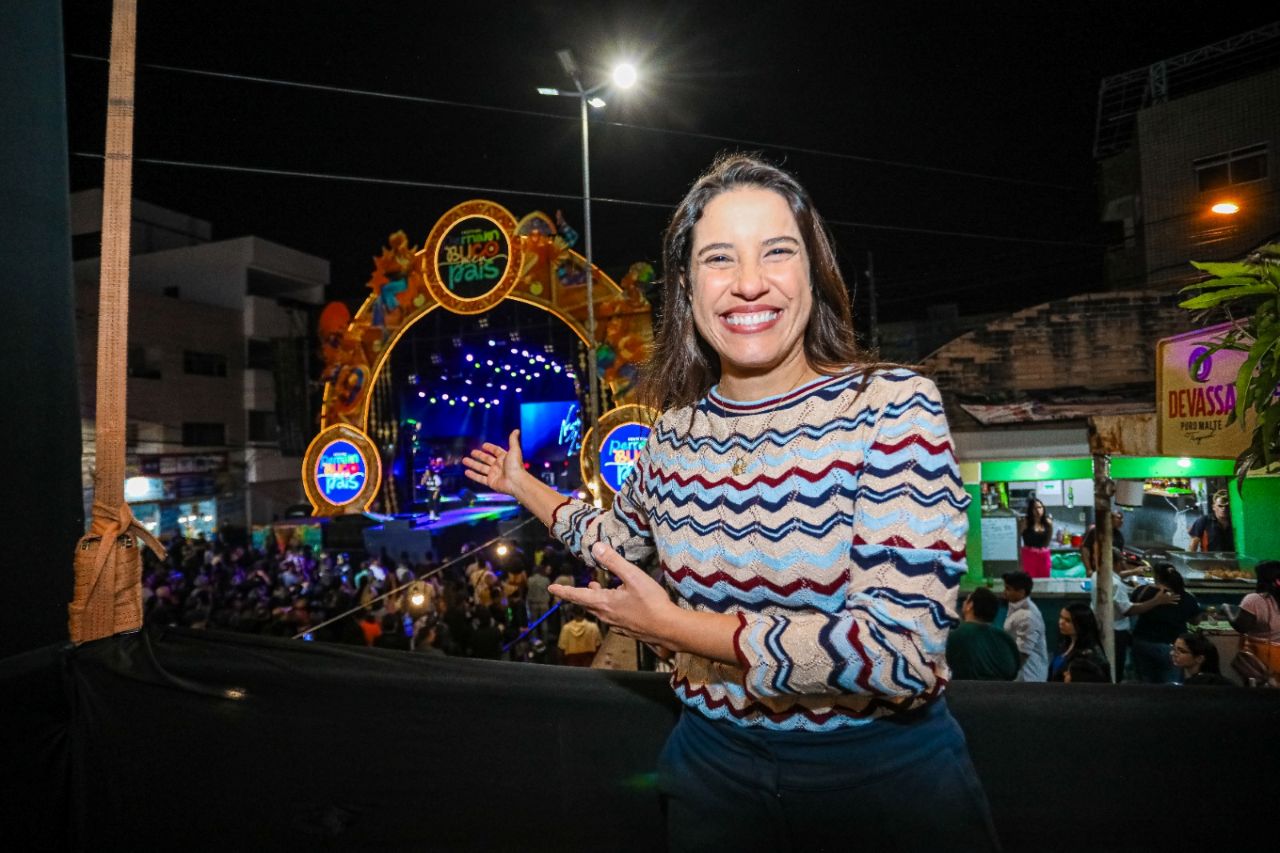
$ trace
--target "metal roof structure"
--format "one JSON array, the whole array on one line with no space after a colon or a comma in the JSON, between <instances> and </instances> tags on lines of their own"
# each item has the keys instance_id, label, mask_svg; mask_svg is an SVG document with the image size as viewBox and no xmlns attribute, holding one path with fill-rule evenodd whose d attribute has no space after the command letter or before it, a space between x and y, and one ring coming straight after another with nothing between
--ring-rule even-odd
<instances>
[{"instance_id":1,"label":"metal roof structure","mask_svg":"<svg viewBox=\"0 0 1280 853\"><path fill-rule=\"evenodd\" d=\"M1104 78L1100 85L1095 135L1094 156L1099 160L1119 153L1129 148L1135 134L1137 114L1141 109L1195 92L1201 91L1280 66L1280 20L1236 36L1142 67Z\"/></svg>"}]
</instances>

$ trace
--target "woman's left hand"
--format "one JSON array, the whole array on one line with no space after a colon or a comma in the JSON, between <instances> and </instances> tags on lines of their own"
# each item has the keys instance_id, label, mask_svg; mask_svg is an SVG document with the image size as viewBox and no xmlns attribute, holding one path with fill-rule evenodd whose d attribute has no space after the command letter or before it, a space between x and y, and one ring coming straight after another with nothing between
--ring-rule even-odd
<instances>
[{"instance_id":1,"label":"woman's left hand","mask_svg":"<svg viewBox=\"0 0 1280 853\"><path fill-rule=\"evenodd\" d=\"M619 555L612 547L603 542L597 542L592 548L592 555L597 563L623 581L621 587L605 588L593 581L586 589L552 584L548 591L566 601L581 605L606 624L617 627L643 642L669 648L671 623L683 612L670 599L665 589L645 572Z\"/></svg>"}]
</instances>

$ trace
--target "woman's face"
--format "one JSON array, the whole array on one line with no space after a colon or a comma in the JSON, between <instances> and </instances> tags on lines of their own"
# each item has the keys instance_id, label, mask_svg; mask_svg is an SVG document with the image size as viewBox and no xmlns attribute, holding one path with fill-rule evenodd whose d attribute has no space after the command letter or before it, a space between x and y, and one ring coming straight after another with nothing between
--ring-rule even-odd
<instances>
[{"instance_id":1,"label":"woman's face","mask_svg":"<svg viewBox=\"0 0 1280 853\"><path fill-rule=\"evenodd\" d=\"M1064 636L1073 637L1075 636L1074 626L1070 614L1068 610L1062 609L1059 616L1058 625L1059 633Z\"/></svg>"},{"instance_id":2,"label":"woman's face","mask_svg":"<svg viewBox=\"0 0 1280 853\"><path fill-rule=\"evenodd\" d=\"M690 266L693 317L697 330L720 357L722 378L757 376L804 359L803 340L811 309L810 264L798 225L782 195L762 188L741 188L722 193L709 202L694 228Z\"/></svg>"},{"instance_id":3,"label":"woman's face","mask_svg":"<svg viewBox=\"0 0 1280 853\"><path fill-rule=\"evenodd\" d=\"M1203 656L1194 656L1184 641L1178 638L1173 644L1171 650L1171 659L1173 664L1183 670L1193 672L1198 670L1203 661Z\"/></svg>"},{"instance_id":4,"label":"woman's face","mask_svg":"<svg viewBox=\"0 0 1280 853\"><path fill-rule=\"evenodd\" d=\"M1044 514L1044 506L1039 500L1033 500L1031 504L1032 512L1032 518L1036 520L1043 518Z\"/></svg>"}]
</instances>

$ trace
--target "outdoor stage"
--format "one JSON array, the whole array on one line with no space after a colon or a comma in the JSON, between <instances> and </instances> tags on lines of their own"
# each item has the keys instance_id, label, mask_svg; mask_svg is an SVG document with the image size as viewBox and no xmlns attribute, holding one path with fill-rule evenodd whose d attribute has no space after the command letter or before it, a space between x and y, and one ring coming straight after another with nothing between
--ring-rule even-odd
<instances>
[{"instance_id":1,"label":"outdoor stage","mask_svg":"<svg viewBox=\"0 0 1280 853\"><path fill-rule=\"evenodd\" d=\"M465 492L442 498L439 519L431 520L425 510L408 515L391 517L374 516L371 512L367 517L382 519L377 523L364 529L365 550L371 557L384 551L394 560L406 553L414 563L446 558L458 552L465 543L479 544L502 534L519 520L522 510L513 497L497 493L476 493Z\"/></svg>"}]
</instances>

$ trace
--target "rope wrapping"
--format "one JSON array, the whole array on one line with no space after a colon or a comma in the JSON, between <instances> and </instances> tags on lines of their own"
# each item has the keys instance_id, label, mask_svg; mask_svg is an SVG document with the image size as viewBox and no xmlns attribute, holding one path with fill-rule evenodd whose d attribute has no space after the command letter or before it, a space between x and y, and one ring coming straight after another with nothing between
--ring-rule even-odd
<instances>
[{"instance_id":1,"label":"rope wrapping","mask_svg":"<svg viewBox=\"0 0 1280 853\"><path fill-rule=\"evenodd\" d=\"M75 596L69 607L69 631L72 642L78 644L142 627L141 558L137 543L140 539L159 556L165 555L161 544L137 522L124 498L131 207L131 191L136 43L136 0L115 0L113 7L111 54L107 117L97 351L94 499L90 529L77 543L75 558Z\"/></svg>"}]
</instances>

